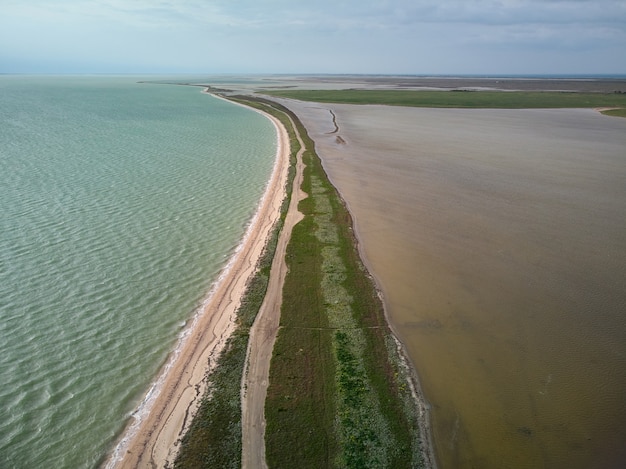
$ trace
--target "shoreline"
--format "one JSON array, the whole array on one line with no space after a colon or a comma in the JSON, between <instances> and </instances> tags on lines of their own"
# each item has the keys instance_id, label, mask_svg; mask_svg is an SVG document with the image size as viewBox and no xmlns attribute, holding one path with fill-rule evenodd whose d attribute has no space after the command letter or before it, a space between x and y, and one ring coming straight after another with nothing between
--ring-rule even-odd
<instances>
[{"instance_id":1,"label":"shoreline","mask_svg":"<svg viewBox=\"0 0 626 469\"><path fill-rule=\"evenodd\" d=\"M209 373L216 368L218 359L235 327L237 311L249 281L257 271L257 264L277 219L285 196L290 154L286 129L276 118L255 108L250 108L269 118L277 130L277 148L275 164L265 192L241 242L214 284L206 300L185 329L175 349L135 411L112 452L101 467L110 468L163 467L173 463L178 455L181 440L197 414L200 403L207 390ZM409 387L417 419L420 437L423 443L420 451L427 468L437 468L430 419L430 405L424 396L417 370L396 330L390 320L380 284L373 274L357 237L355 241L361 258L375 285L376 293L383 305L384 315L397 356L399 366ZM251 335L242 380L242 415L243 445L242 467L254 466L252 455L265 455L263 441L258 441L257 429L266 427L262 410L264 406L248 387L260 386L266 393L268 380L255 375L250 384L250 353ZM201 92L246 107L242 104L211 93L208 88ZM274 262L285 262L284 255L276 254ZM267 216L274 208L274 219ZM266 327L256 325L263 329L263 337L267 332ZM265 227L267 231L259 235L259 230ZM250 428L245 432L244 419ZM247 405L256 410L246 412ZM299 112L291 110L300 119ZM250 255L256 248L257 254Z\"/></svg>"},{"instance_id":2,"label":"shoreline","mask_svg":"<svg viewBox=\"0 0 626 469\"><path fill-rule=\"evenodd\" d=\"M206 376L215 366L215 359L221 352L234 328L234 319L249 280L256 271L256 267L273 227L280 216L280 208L286 194L285 184L289 167L289 143L286 131L280 122L273 116L250 107L270 120L276 129L277 146L274 166L263 196L241 242L215 282L203 304L181 336L177 345L138 406L102 466L108 469L162 466L175 460L180 439L188 428L207 387ZM210 94L218 99L225 99L210 93L206 88L203 94ZM229 101L233 104L244 105Z\"/></svg>"}]
</instances>

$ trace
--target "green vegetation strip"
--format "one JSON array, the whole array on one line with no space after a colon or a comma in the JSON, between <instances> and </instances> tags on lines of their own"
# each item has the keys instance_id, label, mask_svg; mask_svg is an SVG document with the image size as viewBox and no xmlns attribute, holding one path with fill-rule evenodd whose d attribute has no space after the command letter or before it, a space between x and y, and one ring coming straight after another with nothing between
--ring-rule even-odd
<instances>
[{"instance_id":1,"label":"green vegetation strip","mask_svg":"<svg viewBox=\"0 0 626 469\"><path fill-rule=\"evenodd\" d=\"M270 370L270 383L266 404L266 451L268 466L278 468L292 467L305 468L338 467L344 468L406 468L423 466L416 405L407 385L409 379L385 320L383 307L372 280L360 260L349 214L339 195L328 180L305 129L293 114L285 109L295 122L306 148L303 158L305 163L303 189L309 196L298 205L305 217L294 229L286 254L289 271L285 281L281 321Z\"/></svg>"},{"instance_id":2,"label":"green vegetation strip","mask_svg":"<svg viewBox=\"0 0 626 469\"><path fill-rule=\"evenodd\" d=\"M416 403L408 385L411 378L386 323L383 308L372 281L361 262L352 230L352 220L337 192L328 180L305 129L293 113L273 102L251 97L229 98L266 111L281 119L290 135L292 165L288 185L289 190L293 181L295 156L300 147L289 117L294 121L306 147L303 159L306 165L303 188L310 196L298 205L306 217L294 228L287 252L289 271L284 286L281 325L272 360L266 410L266 451L269 467L321 468L326 467L355 468L380 467L398 468L423 467L423 445L420 437ZM207 376L209 385L198 412L182 441L174 468L236 468L241 466L241 414L240 387L250 329L263 300L267 287L271 262L288 203L288 198L283 205L281 222L275 229L259 265L258 273L249 284L243 303L238 312L237 328L219 359L217 368Z\"/></svg>"},{"instance_id":3,"label":"green vegetation strip","mask_svg":"<svg viewBox=\"0 0 626 469\"><path fill-rule=\"evenodd\" d=\"M278 91L263 91L264 94L307 101L352 104L376 104L419 107L456 108L584 108L605 107L626 108L626 94L622 93L545 92L537 92L523 91L517 92L485 91L425 91L403 90L282 90Z\"/></svg>"},{"instance_id":4,"label":"green vegetation strip","mask_svg":"<svg viewBox=\"0 0 626 469\"><path fill-rule=\"evenodd\" d=\"M249 283L241 305L237 313L237 327L219 358L217 367L208 376L209 385L196 415L189 429L181 441L180 449L174 464L175 468L187 469L208 468L241 468L241 412L240 389L250 329L264 299L269 279L270 269L278 238L288 206L295 169L295 155L299 148L299 144L285 116L260 103L246 103L270 113L283 120L289 131L291 147L291 165L287 184L288 196L281 207L281 220L274 229L263 255L258 264L258 272Z\"/></svg>"}]
</instances>

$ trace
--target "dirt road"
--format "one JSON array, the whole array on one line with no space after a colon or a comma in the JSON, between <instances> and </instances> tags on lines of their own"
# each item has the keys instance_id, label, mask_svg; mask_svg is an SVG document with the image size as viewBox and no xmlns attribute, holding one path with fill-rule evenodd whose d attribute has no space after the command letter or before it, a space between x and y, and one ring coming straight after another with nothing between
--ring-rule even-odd
<instances>
[{"instance_id":1,"label":"dirt road","mask_svg":"<svg viewBox=\"0 0 626 469\"><path fill-rule=\"evenodd\" d=\"M283 229L280 234L271 270L268 288L263 304L251 329L247 355L245 372L242 378L241 394L242 410L242 465L243 469L267 468L265 457L265 421L264 408L269 380L270 361L279 325L283 286L288 268L285 259L286 248L293 228L304 216L298 211L298 203L308 195L301 190L303 171L302 155L304 151L304 145L296 129L296 134L301 147L297 155L296 174L293 183L293 190Z\"/></svg>"}]
</instances>

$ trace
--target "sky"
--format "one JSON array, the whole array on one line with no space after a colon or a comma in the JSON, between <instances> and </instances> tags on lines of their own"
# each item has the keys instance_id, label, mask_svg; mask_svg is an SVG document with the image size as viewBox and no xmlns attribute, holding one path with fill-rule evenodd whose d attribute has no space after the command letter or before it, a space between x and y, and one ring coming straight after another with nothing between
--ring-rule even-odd
<instances>
[{"instance_id":1,"label":"sky","mask_svg":"<svg viewBox=\"0 0 626 469\"><path fill-rule=\"evenodd\" d=\"M267 74L282 73L527 75L532 74L581 75L600 74L626 74L626 0L200 0L0 0L0 73L156 73Z\"/></svg>"}]
</instances>

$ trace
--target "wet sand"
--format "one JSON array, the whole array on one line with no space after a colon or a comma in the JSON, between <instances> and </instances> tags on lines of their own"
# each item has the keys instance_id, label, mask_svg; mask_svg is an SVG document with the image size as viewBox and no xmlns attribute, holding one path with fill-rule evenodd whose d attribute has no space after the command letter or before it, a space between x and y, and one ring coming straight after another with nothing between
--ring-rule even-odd
<instances>
[{"instance_id":1,"label":"wet sand","mask_svg":"<svg viewBox=\"0 0 626 469\"><path fill-rule=\"evenodd\" d=\"M280 100L295 111L309 131L331 179L346 200L354 218L365 261L381 287L392 326L406 346L431 405L434 440L440 466L493 468L540 467L598 468L623 467L626 456L626 310L626 119L606 117L592 110L452 110L316 104Z\"/></svg>"}]
</instances>

